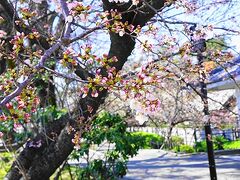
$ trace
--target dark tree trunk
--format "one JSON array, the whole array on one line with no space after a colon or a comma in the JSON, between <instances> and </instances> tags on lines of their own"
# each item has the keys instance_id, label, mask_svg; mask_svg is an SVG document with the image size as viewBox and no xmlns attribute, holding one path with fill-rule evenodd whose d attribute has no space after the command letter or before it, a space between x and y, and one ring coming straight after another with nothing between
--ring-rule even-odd
<instances>
[{"instance_id":1,"label":"dark tree trunk","mask_svg":"<svg viewBox=\"0 0 240 180\"><path fill-rule=\"evenodd\" d=\"M167 134L163 144L162 145L160 149L163 149L165 147L171 148L172 145L170 144L172 144L171 141L172 129L173 131L174 124L170 123L168 128L167 129Z\"/></svg>"}]
</instances>

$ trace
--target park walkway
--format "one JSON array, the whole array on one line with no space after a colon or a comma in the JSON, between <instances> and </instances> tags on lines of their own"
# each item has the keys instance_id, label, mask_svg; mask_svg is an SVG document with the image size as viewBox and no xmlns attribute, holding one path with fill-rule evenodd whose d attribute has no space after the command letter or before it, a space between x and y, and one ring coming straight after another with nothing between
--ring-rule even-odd
<instances>
[{"instance_id":1,"label":"park walkway","mask_svg":"<svg viewBox=\"0 0 240 180\"><path fill-rule=\"evenodd\" d=\"M208 163L206 154L190 155L177 155L173 153L168 153L163 151L157 150L140 150L138 156L131 158L128 164L129 171L127 175L122 179L127 180L188 180L209 180L209 174ZM240 180L240 156L234 155L223 156L215 156L217 166L218 180Z\"/></svg>"}]
</instances>

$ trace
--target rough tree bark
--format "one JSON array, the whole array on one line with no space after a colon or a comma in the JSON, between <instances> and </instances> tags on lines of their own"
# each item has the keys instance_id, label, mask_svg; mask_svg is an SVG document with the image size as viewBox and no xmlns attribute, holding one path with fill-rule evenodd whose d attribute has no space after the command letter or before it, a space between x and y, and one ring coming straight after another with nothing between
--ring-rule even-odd
<instances>
[{"instance_id":1,"label":"rough tree bark","mask_svg":"<svg viewBox=\"0 0 240 180\"><path fill-rule=\"evenodd\" d=\"M85 130L87 122L93 117L99 107L104 101L108 91L104 90L99 92L99 97L93 98L90 94L86 97L81 99L78 106L78 110L84 118L79 124L76 118L75 121L66 116L55 122L49 125L45 132L42 133L28 143L35 144L33 143L41 142L41 147L29 147L28 144L16 159L6 177L6 179L13 180L20 179L23 175L21 169L27 175L23 178L38 180L39 179L48 179L70 154L73 149L73 144L71 141L73 137L73 133L68 134L67 129L69 123L81 132ZM116 67L117 71L121 70L128 57L134 48L135 44L135 40L133 37L126 34L122 37L115 33L110 33L111 45L108 56L110 58L116 55L118 61L110 65ZM139 11L132 11L123 14L123 22L127 21L136 27L138 25L143 26L154 16L156 12L155 10L160 10L164 5L164 0L148 0L148 5L144 4L140 4L140 8ZM121 5L116 5L115 3L111 3L107 0L103 0L103 4L104 10L118 9L118 11L122 12L134 7L129 3ZM53 130L56 135L57 135L54 140L46 139L45 133L51 136ZM92 111L89 111L88 107L92 107ZM106 72L103 69L102 73ZM149 7L150 4L153 8ZM59 128L55 128L56 125Z\"/></svg>"}]
</instances>

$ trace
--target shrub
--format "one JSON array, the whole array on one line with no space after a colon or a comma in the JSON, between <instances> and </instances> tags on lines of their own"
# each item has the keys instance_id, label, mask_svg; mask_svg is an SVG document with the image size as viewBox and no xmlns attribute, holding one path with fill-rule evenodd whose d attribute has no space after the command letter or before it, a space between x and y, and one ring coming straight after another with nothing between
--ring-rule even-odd
<instances>
[{"instance_id":1,"label":"shrub","mask_svg":"<svg viewBox=\"0 0 240 180\"><path fill-rule=\"evenodd\" d=\"M193 153L194 152L194 148L192 146L188 145L180 145L179 150L180 152L189 153Z\"/></svg>"},{"instance_id":2,"label":"shrub","mask_svg":"<svg viewBox=\"0 0 240 180\"><path fill-rule=\"evenodd\" d=\"M207 148L206 142L207 141L203 140L199 142L196 142L195 144L195 148L196 152L206 152Z\"/></svg>"},{"instance_id":3,"label":"shrub","mask_svg":"<svg viewBox=\"0 0 240 180\"><path fill-rule=\"evenodd\" d=\"M117 179L124 176L127 171L127 162L129 158L137 154L139 148L143 146L139 140L139 138L134 136L130 133L126 131L127 127L126 123L122 119L119 115L113 115L109 113L106 112L102 113L93 121L92 126L90 131L83 133L82 137L85 141L80 145L80 149L73 152L71 156L75 159L78 159L84 155L88 158L86 167L80 168L78 174L79 179L87 180L88 179ZM106 141L115 145L112 149L110 146L105 153L103 158L99 159L90 160L89 152L89 148L93 145L99 145Z\"/></svg>"},{"instance_id":4,"label":"shrub","mask_svg":"<svg viewBox=\"0 0 240 180\"><path fill-rule=\"evenodd\" d=\"M132 132L134 133L130 133L137 139L141 142L143 150L144 149L156 149L160 148L164 141L164 137L157 134L144 132Z\"/></svg>"},{"instance_id":5,"label":"shrub","mask_svg":"<svg viewBox=\"0 0 240 180\"><path fill-rule=\"evenodd\" d=\"M224 149L223 145L229 141L223 137L225 136L216 136L213 138L214 148L216 150L223 150Z\"/></svg>"},{"instance_id":6,"label":"shrub","mask_svg":"<svg viewBox=\"0 0 240 180\"><path fill-rule=\"evenodd\" d=\"M226 139L222 136L217 136L213 137L213 146L214 150L220 150L227 149L224 146L224 144L228 143L228 140ZM206 140L203 140L199 142L196 142L195 147L196 151L199 152L205 152L207 151L207 147Z\"/></svg>"},{"instance_id":7,"label":"shrub","mask_svg":"<svg viewBox=\"0 0 240 180\"><path fill-rule=\"evenodd\" d=\"M224 143L223 146L224 149L240 149L240 141L231 141Z\"/></svg>"},{"instance_id":8,"label":"shrub","mask_svg":"<svg viewBox=\"0 0 240 180\"><path fill-rule=\"evenodd\" d=\"M184 143L184 142L183 138L182 138L178 136L172 136L170 140L170 148L175 149L178 151L179 151L180 144L181 145L185 144Z\"/></svg>"}]
</instances>

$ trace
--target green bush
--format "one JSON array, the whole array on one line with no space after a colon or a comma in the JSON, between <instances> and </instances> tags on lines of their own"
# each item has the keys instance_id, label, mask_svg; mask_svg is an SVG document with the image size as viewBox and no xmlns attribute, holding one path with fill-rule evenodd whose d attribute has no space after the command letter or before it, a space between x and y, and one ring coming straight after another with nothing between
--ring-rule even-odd
<instances>
[{"instance_id":1,"label":"green bush","mask_svg":"<svg viewBox=\"0 0 240 180\"><path fill-rule=\"evenodd\" d=\"M198 152L206 152L207 148L206 141L204 140L200 141L195 143L195 151Z\"/></svg>"},{"instance_id":2,"label":"green bush","mask_svg":"<svg viewBox=\"0 0 240 180\"><path fill-rule=\"evenodd\" d=\"M194 148L192 146L188 145L180 145L179 150L180 152L189 153L193 153L194 152Z\"/></svg>"},{"instance_id":3,"label":"green bush","mask_svg":"<svg viewBox=\"0 0 240 180\"><path fill-rule=\"evenodd\" d=\"M240 141L231 141L224 143L223 146L224 149L240 149Z\"/></svg>"},{"instance_id":4,"label":"green bush","mask_svg":"<svg viewBox=\"0 0 240 180\"><path fill-rule=\"evenodd\" d=\"M139 137L134 137L131 133L127 132L127 126L126 124L119 115L113 115L109 113L105 112L102 113L93 121L92 126L90 131L83 133L82 137L84 141L81 145L79 150L74 151L71 156L75 159L78 159L84 155L86 155L88 159L87 162L87 166L79 169L78 175L79 179L85 180L92 179L97 179L101 180L108 179L117 179L126 175L127 169L127 162L129 158L137 154L139 148L143 146L142 142L139 141ZM116 146L107 150L104 155L104 158L91 160L89 156L89 148L93 145L99 145L106 141Z\"/></svg>"},{"instance_id":5,"label":"green bush","mask_svg":"<svg viewBox=\"0 0 240 180\"><path fill-rule=\"evenodd\" d=\"M225 144L229 142L229 141L222 136L217 136L213 137L213 146L214 150L220 150L227 149L223 146L225 146ZM200 141L201 142L196 142L195 146L195 150L198 152L206 152L207 150L207 146L205 138L204 140Z\"/></svg>"},{"instance_id":6,"label":"green bush","mask_svg":"<svg viewBox=\"0 0 240 180\"><path fill-rule=\"evenodd\" d=\"M173 149L177 149L175 150L179 151L180 146L184 144L184 142L183 138L182 138L178 136L172 136L170 140L170 148Z\"/></svg>"},{"instance_id":7,"label":"green bush","mask_svg":"<svg viewBox=\"0 0 240 180\"><path fill-rule=\"evenodd\" d=\"M223 145L229 141L223 137L225 136L215 136L214 138L213 136L214 149L217 150L223 150L224 149Z\"/></svg>"},{"instance_id":8,"label":"green bush","mask_svg":"<svg viewBox=\"0 0 240 180\"><path fill-rule=\"evenodd\" d=\"M139 139L138 140L142 146L143 149L156 149L160 148L164 141L164 137L157 134L144 132L132 132L134 133L130 133L137 139L135 140Z\"/></svg>"}]
</instances>

